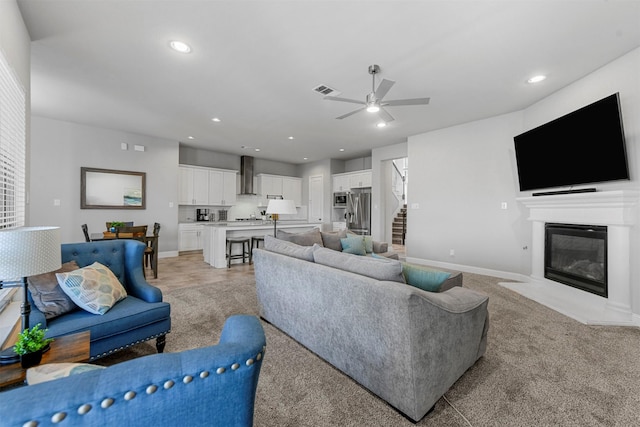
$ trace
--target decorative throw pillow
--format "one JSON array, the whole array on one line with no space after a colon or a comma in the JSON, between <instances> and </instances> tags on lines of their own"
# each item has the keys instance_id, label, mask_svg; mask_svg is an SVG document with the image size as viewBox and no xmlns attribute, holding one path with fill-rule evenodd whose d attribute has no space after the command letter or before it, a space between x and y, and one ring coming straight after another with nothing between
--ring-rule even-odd
<instances>
[{"instance_id":1,"label":"decorative throw pillow","mask_svg":"<svg viewBox=\"0 0 640 427\"><path fill-rule=\"evenodd\" d=\"M366 253L371 254L369 253L373 253L373 241L372 236L368 235L364 236L363 235L365 249Z\"/></svg>"},{"instance_id":2,"label":"decorative throw pillow","mask_svg":"<svg viewBox=\"0 0 640 427\"><path fill-rule=\"evenodd\" d=\"M402 263L402 273L407 284L431 292L438 292L443 282L449 278L451 274L447 272L435 270L422 266L405 263Z\"/></svg>"},{"instance_id":3,"label":"decorative throw pillow","mask_svg":"<svg viewBox=\"0 0 640 427\"><path fill-rule=\"evenodd\" d=\"M342 252L338 252L325 248L318 248L313 252L314 260L316 263L369 277L373 279L406 283L402 274L402 266L399 261L391 260L384 258L381 259L363 256L359 256Z\"/></svg>"},{"instance_id":4,"label":"decorative throw pillow","mask_svg":"<svg viewBox=\"0 0 640 427\"><path fill-rule=\"evenodd\" d=\"M26 375L27 384L32 385L73 375L99 369L104 369L107 367L85 363L47 363L30 368L27 370Z\"/></svg>"},{"instance_id":5,"label":"decorative throw pillow","mask_svg":"<svg viewBox=\"0 0 640 427\"><path fill-rule=\"evenodd\" d=\"M281 230L277 230L276 235L277 238L283 240L291 242L297 244L301 246L313 246L314 244L323 245L322 238L319 230L317 228L310 231L301 233L291 233Z\"/></svg>"},{"instance_id":6,"label":"decorative throw pillow","mask_svg":"<svg viewBox=\"0 0 640 427\"><path fill-rule=\"evenodd\" d=\"M313 257L313 253L317 245L311 246L303 246L287 241L281 240L265 234L264 247L265 250L296 258L312 262L314 261Z\"/></svg>"},{"instance_id":7,"label":"decorative throw pillow","mask_svg":"<svg viewBox=\"0 0 640 427\"><path fill-rule=\"evenodd\" d=\"M324 248L325 247L338 251L342 251L342 247L340 239L347 237L345 229L340 231L332 232L320 232Z\"/></svg>"},{"instance_id":8,"label":"decorative throw pillow","mask_svg":"<svg viewBox=\"0 0 640 427\"><path fill-rule=\"evenodd\" d=\"M342 248L342 252L357 255L366 255L366 252L364 240L362 236L351 236L353 237L348 237L340 239Z\"/></svg>"},{"instance_id":9,"label":"decorative throw pillow","mask_svg":"<svg viewBox=\"0 0 640 427\"><path fill-rule=\"evenodd\" d=\"M44 315L46 319L50 319L71 311L77 309L77 305L65 294L59 285L56 278L56 273L70 272L79 268L78 264L74 260L63 264L59 270L52 272L28 277L28 288L35 305Z\"/></svg>"},{"instance_id":10,"label":"decorative throw pillow","mask_svg":"<svg viewBox=\"0 0 640 427\"><path fill-rule=\"evenodd\" d=\"M89 266L67 273L56 273L56 277L61 288L73 301L77 305L88 312L101 315L107 312L114 304L127 296L126 290L109 268L97 262L95 262Z\"/></svg>"}]
</instances>

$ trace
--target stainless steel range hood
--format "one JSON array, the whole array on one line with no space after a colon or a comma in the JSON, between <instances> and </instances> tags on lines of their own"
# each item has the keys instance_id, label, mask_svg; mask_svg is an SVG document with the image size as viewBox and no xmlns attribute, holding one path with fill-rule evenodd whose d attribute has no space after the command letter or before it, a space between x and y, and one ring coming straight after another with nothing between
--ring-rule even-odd
<instances>
[{"instance_id":1,"label":"stainless steel range hood","mask_svg":"<svg viewBox=\"0 0 640 427\"><path fill-rule=\"evenodd\" d=\"M241 156L240 175L240 195L254 195L255 193L253 188L254 168L254 158L250 156Z\"/></svg>"}]
</instances>

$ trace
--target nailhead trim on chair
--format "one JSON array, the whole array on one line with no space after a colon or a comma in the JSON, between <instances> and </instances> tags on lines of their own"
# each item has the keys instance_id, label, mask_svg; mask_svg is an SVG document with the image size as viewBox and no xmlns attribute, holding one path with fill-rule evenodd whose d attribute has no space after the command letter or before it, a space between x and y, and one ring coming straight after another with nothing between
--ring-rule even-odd
<instances>
[{"instance_id":1,"label":"nailhead trim on chair","mask_svg":"<svg viewBox=\"0 0 640 427\"><path fill-rule=\"evenodd\" d=\"M88 360L93 361L98 359L112 354L138 344L144 342L154 339L167 334L171 332L171 330L163 333L153 335L143 339L141 339L118 348L107 351L92 357Z\"/></svg>"},{"instance_id":2,"label":"nailhead trim on chair","mask_svg":"<svg viewBox=\"0 0 640 427\"><path fill-rule=\"evenodd\" d=\"M56 412L51 419L52 423L59 423L67 417L67 412ZM92 408L91 404L87 403L78 407L77 412L80 415L84 415L90 412ZM104 398L100 404L101 408L106 409L113 405L115 398ZM128 391L123 395L124 400L129 401L134 399L137 395L136 391ZM146 387L146 395L152 395L158 390L158 386L153 384ZM168 380L164 382L163 387L166 390L171 389L175 384L174 380ZM185 375L181 381L186 385L190 383L196 378L190 375ZM36 427L40 424L34 419L23 424L23 427ZM197 377L201 379L205 379L209 377L209 371L202 371ZM262 351L256 355L255 360L260 361L267 346L263 346ZM254 359L250 358L245 361L245 365L250 368L254 365ZM216 374L222 374L227 371L223 366L216 369ZM231 370L234 371L240 368L241 364L237 363L231 364Z\"/></svg>"}]
</instances>

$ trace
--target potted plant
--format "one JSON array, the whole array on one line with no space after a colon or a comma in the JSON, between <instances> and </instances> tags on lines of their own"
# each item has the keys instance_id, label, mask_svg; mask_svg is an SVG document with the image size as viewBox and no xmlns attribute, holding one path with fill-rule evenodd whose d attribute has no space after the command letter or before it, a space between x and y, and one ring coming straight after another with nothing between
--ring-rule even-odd
<instances>
[{"instance_id":1,"label":"potted plant","mask_svg":"<svg viewBox=\"0 0 640 427\"><path fill-rule=\"evenodd\" d=\"M115 233L117 228L119 227L123 227L125 225L124 222L114 221L110 223L110 231L114 233Z\"/></svg>"},{"instance_id":2,"label":"potted plant","mask_svg":"<svg viewBox=\"0 0 640 427\"><path fill-rule=\"evenodd\" d=\"M13 348L16 354L20 355L21 364L24 369L34 366L40 363L44 351L54 339L44 337L48 329L40 330L40 324L36 324L33 328L29 329L28 328L18 335L18 339Z\"/></svg>"}]
</instances>

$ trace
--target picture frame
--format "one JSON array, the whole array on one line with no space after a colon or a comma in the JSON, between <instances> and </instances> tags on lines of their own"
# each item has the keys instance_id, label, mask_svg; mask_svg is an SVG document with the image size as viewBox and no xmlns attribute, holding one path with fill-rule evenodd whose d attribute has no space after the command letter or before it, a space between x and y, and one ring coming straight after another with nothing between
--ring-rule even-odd
<instances>
[{"instance_id":1,"label":"picture frame","mask_svg":"<svg viewBox=\"0 0 640 427\"><path fill-rule=\"evenodd\" d=\"M139 172L118 170L81 167L81 209L146 209L146 172Z\"/></svg>"}]
</instances>

